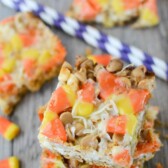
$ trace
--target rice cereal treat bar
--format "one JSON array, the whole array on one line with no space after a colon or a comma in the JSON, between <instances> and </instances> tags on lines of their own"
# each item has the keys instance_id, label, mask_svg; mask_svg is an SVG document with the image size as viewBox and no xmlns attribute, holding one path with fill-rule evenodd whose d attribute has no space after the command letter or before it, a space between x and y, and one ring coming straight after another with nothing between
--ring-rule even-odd
<instances>
[{"instance_id":1,"label":"rice cereal treat bar","mask_svg":"<svg viewBox=\"0 0 168 168\"><path fill-rule=\"evenodd\" d=\"M69 11L68 10L68 15L75 18L76 19L83 22L94 22L102 24L109 27L112 27L116 25L122 25L129 22L133 22L137 20L138 18L138 22L135 23L134 28L147 27L154 26L158 24L159 23L159 19L158 17L156 0L147 0L143 1L137 0L74 0Z\"/></svg>"},{"instance_id":2,"label":"rice cereal treat bar","mask_svg":"<svg viewBox=\"0 0 168 168\"><path fill-rule=\"evenodd\" d=\"M133 166L132 164L131 168L143 168L143 166L144 162L150 160L159 149L160 149L161 143L159 139L157 134L155 133L154 126L154 122L158 113L158 108L153 106L149 106L147 109L146 115L145 116L145 120L143 124L143 127L140 134L138 139L138 143L136 147L136 151L134 157ZM63 157L57 153L52 153L51 151L47 150L43 150L41 157L41 168L56 168L54 167L61 168L106 168L101 166L90 165L84 162L80 162L72 158L68 159L67 159ZM46 108L46 106L42 106L44 107L40 107L38 112L41 114L43 114Z\"/></svg>"},{"instance_id":3,"label":"rice cereal treat bar","mask_svg":"<svg viewBox=\"0 0 168 168\"><path fill-rule=\"evenodd\" d=\"M35 91L39 90L44 83L48 80L56 76L61 65L64 60L66 53L65 49L58 38L36 17L30 13L19 13L0 22L0 107L3 112L7 114L11 113L14 107L20 100L23 95L28 91Z\"/></svg>"},{"instance_id":4,"label":"rice cereal treat bar","mask_svg":"<svg viewBox=\"0 0 168 168\"><path fill-rule=\"evenodd\" d=\"M48 103L47 104L46 108L40 129L39 140L42 148L50 150L52 152L57 152L67 158L72 158L81 162L84 161L89 164L93 165L101 166L123 168L121 167L129 168L133 164L134 156L140 132L142 129L145 116L147 112L148 102L151 96L155 81L154 75L148 72L144 66L140 66L136 68L132 66L123 67L123 63L117 59L112 59L107 66L95 63L91 60L84 58L78 58L74 69L66 61L63 65L59 75L59 82Z\"/></svg>"}]
</instances>

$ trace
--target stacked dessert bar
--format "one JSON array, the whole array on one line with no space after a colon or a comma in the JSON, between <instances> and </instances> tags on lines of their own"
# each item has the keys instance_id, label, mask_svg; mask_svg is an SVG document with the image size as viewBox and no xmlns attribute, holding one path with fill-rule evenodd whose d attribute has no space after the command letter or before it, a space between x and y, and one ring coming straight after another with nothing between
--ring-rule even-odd
<instances>
[{"instance_id":1,"label":"stacked dessert bar","mask_svg":"<svg viewBox=\"0 0 168 168\"><path fill-rule=\"evenodd\" d=\"M139 168L143 167L144 162L152 158L156 152L160 149L161 143L154 129L154 122L158 112L158 108L149 105L149 101L152 95L152 92L155 85L155 78L153 74L147 71L144 66L135 67L131 65L124 67L123 63L117 59L108 59L109 61L102 61L103 63L94 62L90 59L78 57L74 69L69 63L65 62L62 67L59 76L59 81L56 88L47 104L39 110L39 114L42 121L38 137L43 151L41 165L42 168L66 167L75 168L99 168L131 168Z\"/></svg>"}]
</instances>

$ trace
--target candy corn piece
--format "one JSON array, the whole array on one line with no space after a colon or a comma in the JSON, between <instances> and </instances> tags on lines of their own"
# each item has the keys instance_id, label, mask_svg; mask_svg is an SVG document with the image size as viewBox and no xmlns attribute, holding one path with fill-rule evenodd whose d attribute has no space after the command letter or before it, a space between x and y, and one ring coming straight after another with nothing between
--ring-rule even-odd
<instances>
[{"instance_id":1,"label":"candy corn piece","mask_svg":"<svg viewBox=\"0 0 168 168\"><path fill-rule=\"evenodd\" d=\"M156 0L146 0L145 2L144 0L144 4L143 2L140 8L140 15L138 21L133 25L136 29L137 28L149 27L158 25L159 21L158 11L157 8L157 4Z\"/></svg>"},{"instance_id":2,"label":"candy corn piece","mask_svg":"<svg viewBox=\"0 0 168 168\"><path fill-rule=\"evenodd\" d=\"M101 64L104 66L107 66L110 62L110 61L112 58L112 56L107 54L100 54L98 55L89 55L86 57L94 62L94 63Z\"/></svg>"},{"instance_id":3,"label":"candy corn piece","mask_svg":"<svg viewBox=\"0 0 168 168\"><path fill-rule=\"evenodd\" d=\"M66 50L60 41L46 26L46 25L31 13L20 13L16 15L3 20L0 23L0 79L0 107L2 111L6 114L10 114L13 110L14 106L19 102L24 94L28 91L35 91L39 90L44 83L57 75L62 63L63 63L66 54ZM20 20L19 26L15 23ZM23 21L26 20L26 23ZM5 35L8 34L8 36Z\"/></svg>"},{"instance_id":4,"label":"candy corn piece","mask_svg":"<svg viewBox=\"0 0 168 168\"><path fill-rule=\"evenodd\" d=\"M124 68L121 61L108 56L107 62L102 66L103 63L93 62L94 55L90 54L92 59L82 58L78 58L75 69L66 62L63 64L58 78L59 80L58 84L47 104L46 108L42 110L42 114L44 113L40 128L39 136L38 137L42 148L47 149L51 152L60 154L67 159L74 159L83 161L88 164L92 164L105 167L130 168L134 163L134 155L136 150L136 146L139 140L139 136L146 118L148 103L152 93L152 88L148 86L144 88L143 82L149 80L152 87L154 83L154 76L149 76L144 67L141 66L136 68L134 67ZM139 144L137 155L140 154L155 153L160 147L160 143L158 138L155 138L154 142L149 140L150 147L144 150L141 148L147 144ZM153 125L151 123L150 134L154 137ZM131 82L130 76L137 81L137 84ZM143 75L141 76L137 75L136 71L142 71ZM150 151L155 144L157 147ZM154 123L150 119L149 122ZM149 116L151 119L153 116ZM106 58L102 56L103 59Z\"/></svg>"},{"instance_id":5,"label":"candy corn piece","mask_svg":"<svg viewBox=\"0 0 168 168\"><path fill-rule=\"evenodd\" d=\"M20 132L20 128L15 124L5 118L1 116L0 117L0 135L2 135L5 139L10 141L14 139L19 133Z\"/></svg>"},{"instance_id":6,"label":"candy corn piece","mask_svg":"<svg viewBox=\"0 0 168 168\"><path fill-rule=\"evenodd\" d=\"M0 168L19 168L20 166L19 165L19 161L17 157L13 156L14 157L10 157L6 159L2 160L0 160Z\"/></svg>"},{"instance_id":7,"label":"candy corn piece","mask_svg":"<svg viewBox=\"0 0 168 168\"><path fill-rule=\"evenodd\" d=\"M96 1L98 0L74 0L72 5L71 8L71 9L68 13L68 15L72 16L81 21L93 21L97 15L101 10L101 4Z\"/></svg>"}]
</instances>

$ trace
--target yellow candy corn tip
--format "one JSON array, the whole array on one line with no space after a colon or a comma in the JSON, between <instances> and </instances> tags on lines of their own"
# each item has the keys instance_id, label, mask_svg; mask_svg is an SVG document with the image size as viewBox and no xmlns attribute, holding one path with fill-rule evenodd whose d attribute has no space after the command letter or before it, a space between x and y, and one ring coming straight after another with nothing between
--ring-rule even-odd
<instances>
[{"instance_id":1,"label":"yellow candy corn tip","mask_svg":"<svg viewBox=\"0 0 168 168\"><path fill-rule=\"evenodd\" d=\"M130 97L124 96L126 95L122 95L120 96L116 96L118 97L114 98L120 114L122 115L129 114L134 114L134 112L132 104L129 98Z\"/></svg>"},{"instance_id":2,"label":"yellow candy corn tip","mask_svg":"<svg viewBox=\"0 0 168 168\"><path fill-rule=\"evenodd\" d=\"M50 52L46 50L47 51L42 51L44 52L40 55L42 56L39 56L38 61L39 64L41 65L46 63L51 57L51 56Z\"/></svg>"},{"instance_id":3,"label":"yellow candy corn tip","mask_svg":"<svg viewBox=\"0 0 168 168\"><path fill-rule=\"evenodd\" d=\"M94 105L91 103L86 102L82 101L78 101L76 105L75 111L78 116L81 116L87 118L88 117L93 113L94 109Z\"/></svg>"},{"instance_id":4,"label":"yellow candy corn tip","mask_svg":"<svg viewBox=\"0 0 168 168\"><path fill-rule=\"evenodd\" d=\"M46 110L44 114L44 118L48 120L49 121L53 120L53 119L57 118L57 114L54 112L47 110Z\"/></svg>"},{"instance_id":5,"label":"yellow candy corn tip","mask_svg":"<svg viewBox=\"0 0 168 168\"><path fill-rule=\"evenodd\" d=\"M127 115L128 122L127 123L127 128L126 128L129 135L133 136L135 132L137 125L137 121L138 123L136 116L132 114L131 115Z\"/></svg>"},{"instance_id":6,"label":"yellow candy corn tip","mask_svg":"<svg viewBox=\"0 0 168 168\"><path fill-rule=\"evenodd\" d=\"M5 57L8 57L9 55L13 50L12 46L9 42L9 44L7 44L4 46L3 53Z\"/></svg>"},{"instance_id":7,"label":"yellow candy corn tip","mask_svg":"<svg viewBox=\"0 0 168 168\"><path fill-rule=\"evenodd\" d=\"M13 36L11 40L12 49L14 50L18 50L22 49L23 45L21 40L19 36L19 34L18 36L17 34Z\"/></svg>"},{"instance_id":8,"label":"yellow candy corn tip","mask_svg":"<svg viewBox=\"0 0 168 168\"><path fill-rule=\"evenodd\" d=\"M121 0L113 0L112 3L112 7L114 11L118 14L122 13L124 10L123 1Z\"/></svg>"},{"instance_id":9,"label":"yellow candy corn tip","mask_svg":"<svg viewBox=\"0 0 168 168\"><path fill-rule=\"evenodd\" d=\"M15 124L12 123L6 131L4 135L4 138L10 141L14 139L19 133L20 132L20 128Z\"/></svg>"},{"instance_id":10,"label":"yellow candy corn tip","mask_svg":"<svg viewBox=\"0 0 168 168\"><path fill-rule=\"evenodd\" d=\"M137 119L135 115L134 116L134 111L130 100L129 97L128 97L124 95L119 95L121 96L115 95L112 96L112 97L116 104L119 111L119 114L122 115L126 115L128 120L127 125L127 133L132 136L133 136L136 129L137 123Z\"/></svg>"},{"instance_id":11,"label":"yellow candy corn tip","mask_svg":"<svg viewBox=\"0 0 168 168\"><path fill-rule=\"evenodd\" d=\"M107 5L108 4L108 0L98 0L98 3L102 5Z\"/></svg>"},{"instance_id":12,"label":"yellow candy corn tip","mask_svg":"<svg viewBox=\"0 0 168 168\"><path fill-rule=\"evenodd\" d=\"M10 168L19 168L19 161L17 157L14 156L9 158L9 162Z\"/></svg>"},{"instance_id":13,"label":"yellow candy corn tip","mask_svg":"<svg viewBox=\"0 0 168 168\"><path fill-rule=\"evenodd\" d=\"M39 56L39 51L36 49L32 49L34 48L30 49L27 49L22 52L22 57L23 59L26 58L37 60Z\"/></svg>"},{"instance_id":14,"label":"yellow candy corn tip","mask_svg":"<svg viewBox=\"0 0 168 168\"><path fill-rule=\"evenodd\" d=\"M71 87L72 86L67 85L64 85L63 88L67 95L67 97L72 106L73 106L76 100L76 96L77 98L76 94Z\"/></svg>"},{"instance_id":15,"label":"yellow candy corn tip","mask_svg":"<svg viewBox=\"0 0 168 168\"><path fill-rule=\"evenodd\" d=\"M58 117L56 113L51 111L46 110L44 113L44 118L41 125L41 129L45 128L46 125L51 121Z\"/></svg>"},{"instance_id":16,"label":"yellow candy corn tip","mask_svg":"<svg viewBox=\"0 0 168 168\"><path fill-rule=\"evenodd\" d=\"M91 60L95 63L96 63L96 59L93 55L90 55L86 57Z\"/></svg>"},{"instance_id":17,"label":"yellow candy corn tip","mask_svg":"<svg viewBox=\"0 0 168 168\"><path fill-rule=\"evenodd\" d=\"M146 21L147 22L149 23L147 24L153 25L157 25L159 23L159 19L157 15L150 10L149 9L145 9L141 11L141 15L140 19L142 19Z\"/></svg>"},{"instance_id":18,"label":"yellow candy corn tip","mask_svg":"<svg viewBox=\"0 0 168 168\"><path fill-rule=\"evenodd\" d=\"M13 71L14 68L16 64L16 60L14 59L7 59L9 60L5 60L2 66L2 70L8 73Z\"/></svg>"},{"instance_id":19,"label":"yellow candy corn tip","mask_svg":"<svg viewBox=\"0 0 168 168\"><path fill-rule=\"evenodd\" d=\"M1 68L0 71L0 78L4 76L6 74L5 71L4 72Z\"/></svg>"}]
</instances>

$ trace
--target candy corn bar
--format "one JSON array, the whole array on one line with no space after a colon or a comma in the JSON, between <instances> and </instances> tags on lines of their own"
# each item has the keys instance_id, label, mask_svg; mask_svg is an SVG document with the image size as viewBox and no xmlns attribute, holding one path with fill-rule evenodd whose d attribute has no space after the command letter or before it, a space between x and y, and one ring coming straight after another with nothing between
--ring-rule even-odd
<instances>
[{"instance_id":1,"label":"candy corn bar","mask_svg":"<svg viewBox=\"0 0 168 168\"><path fill-rule=\"evenodd\" d=\"M4 160L0 160L0 167L3 168L19 168L19 161L17 157L13 156L14 157L10 157Z\"/></svg>"},{"instance_id":2,"label":"candy corn bar","mask_svg":"<svg viewBox=\"0 0 168 168\"><path fill-rule=\"evenodd\" d=\"M157 107L149 106L146 113L144 122L143 127L139 136L138 143L136 147L133 164L131 167L132 168L143 168L143 166L144 162L150 160L154 155L160 148L161 144L160 139L159 141L158 136L154 131L154 122L158 113L158 109ZM67 159L57 153L52 153L51 151L47 150L43 150L41 157L41 168L56 168L54 167L61 168L66 168L70 167L77 168L82 168L85 166L88 168L95 168L96 166L90 165L84 162L80 162L76 160L72 159L74 158ZM46 106L44 106L39 109L40 114L43 114L46 108ZM96 167L99 168L103 168L99 166Z\"/></svg>"},{"instance_id":3,"label":"candy corn bar","mask_svg":"<svg viewBox=\"0 0 168 168\"><path fill-rule=\"evenodd\" d=\"M14 107L20 100L23 95L28 91L37 91L48 80L56 76L58 72L66 54L65 49L58 38L37 18L33 14L29 13L19 13L0 22L0 106L3 112L7 114L11 113Z\"/></svg>"},{"instance_id":4,"label":"candy corn bar","mask_svg":"<svg viewBox=\"0 0 168 168\"><path fill-rule=\"evenodd\" d=\"M81 57L77 59L75 68L66 62L63 64L58 78L59 82L56 88L47 104L42 122L40 128L40 132L38 137L42 148L47 149L54 153L58 153L67 158L72 158L79 161L83 161L89 164L100 166L121 168L123 167L130 168L134 161L134 157L139 138L148 109L148 103L152 93L155 83L155 79L154 75L148 72L144 66L140 66L136 68L132 66L123 67L123 64L120 60L112 58L106 67L91 60ZM153 136L155 140L152 144L156 144L157 151L160 147L160 143L157 137ZM142 145L140 143L140 150Z\"/></svg>"},{"instance_id":5,"label":"candy corn bar","mask_svg":"<svg viewBox=\"0 0 168 168\"><path fill-rule=\"evenodd\" d=\"M20 128L15 124L5 118L1 116L0 117L0 135L2 135L5 139L9 140L9 141L14 139L19 133L20 132Z\"/></svg>"},{"instance_id":6,"label":"candy corn bar","mask_svg":"<svg viewBox=\"0 0 168 168\"><path fill-rule=\"evenodd\" d=\"M68 12L68 15L75 18L76 19L83 22L94 22L102 24L106 26L111 27L117 25L122 25L125 23L132 22L138 18L138 22L133 26L136 27L148 27L157 25L159 21L158 17L157 10L156 0L147 0L143 1L137 0L74 0Z\"/></svg>"}]
</instances>

